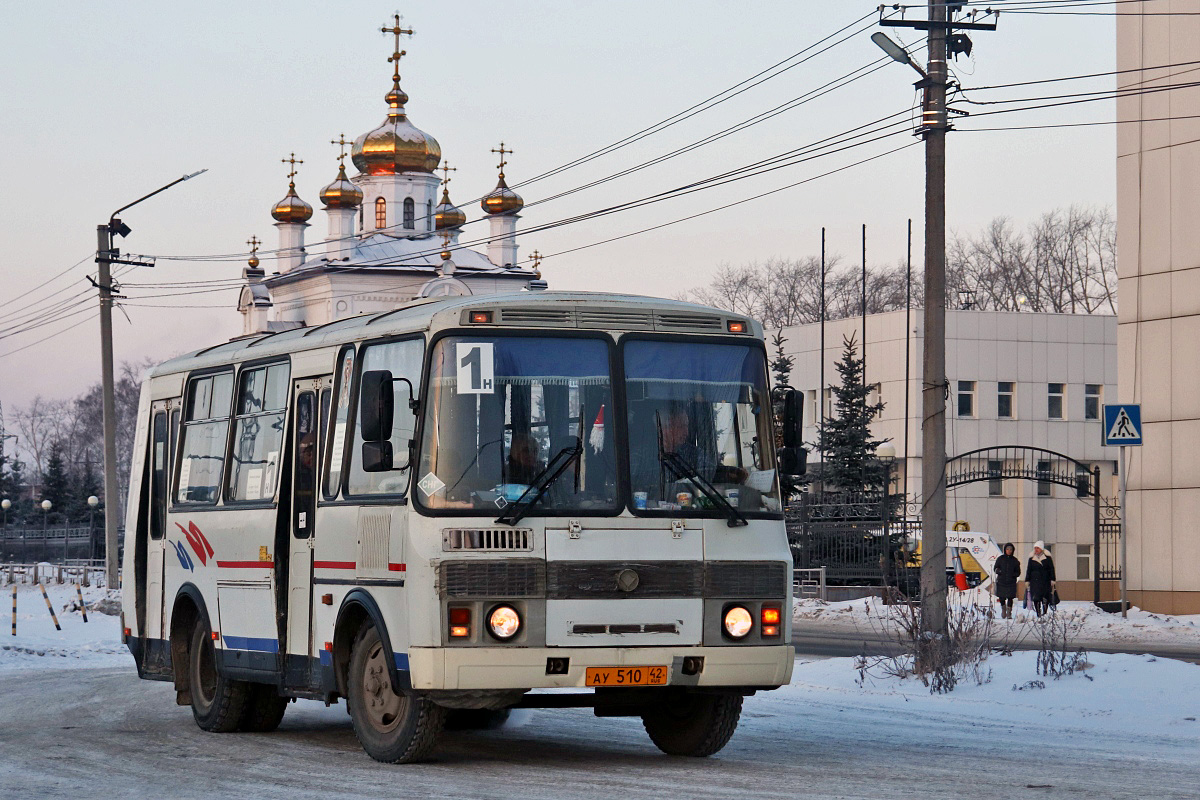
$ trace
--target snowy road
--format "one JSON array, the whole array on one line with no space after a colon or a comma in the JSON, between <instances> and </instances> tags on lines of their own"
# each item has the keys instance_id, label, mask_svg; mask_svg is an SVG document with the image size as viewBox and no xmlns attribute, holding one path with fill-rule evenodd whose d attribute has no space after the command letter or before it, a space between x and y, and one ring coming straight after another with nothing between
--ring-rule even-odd
<instances>
[{"instance_id":1,"label":"snowy road","mask_svg":"<svg viewBox=\"0 0 1200 800\"><path fill-rule=\"evenodd\" d=\"M687 760L665 757L652 747L636 719L598 719L583 710L522 712L504 730L446 734L434 764L389 766L372 762L358 746L343 707L304 702L291 706L279 731L269 734L207 734L194 727L189 709L175 706L170 685L138 681L131 668L0 671L0 794L6 798L74 797L283 798L415 797L540 799L545 798L918 798L975 796L993 798L1196 798L1200 780L1200 722L1195 721L1198 667L1176 662L1141 663L1130 655L1099 663L1095 682L1055 683L1043 693L1011 692L1009 674L999 674L990 686L962 688L949 697L932 698L917 686L902 694L887 687L864 691L853 685L845 659L799 664L793 687L749 699L733 742L713 759ZM1148 693L1073 713L1046 709L1114 689L1128 678ZM1183 695L1174 709L1163 696L1138 670L1150 669ZM1158 706L1152 714L1140 715L1135 704ZM929 748L920 741L937 736L941 742Z\"/></svg>"}]
</instances>

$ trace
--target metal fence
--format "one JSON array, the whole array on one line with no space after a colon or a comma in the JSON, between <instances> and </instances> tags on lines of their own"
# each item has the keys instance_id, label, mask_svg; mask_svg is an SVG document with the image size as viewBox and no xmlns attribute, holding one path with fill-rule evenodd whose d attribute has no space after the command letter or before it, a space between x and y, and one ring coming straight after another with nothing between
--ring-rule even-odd
<instances>
[{"instance_id":1,"label":"metal fence","mask_svg":"<svg viewBox=\"0 0 1200 800\"><path fill-rule=\"evenodd\" d=\"M103 558L105 551L103 526L72 525L68 526L20 526L10 525L0 528L0 559L15 561L52 561L57 563L75 559L90 559Z\"/></svg>"},{"instance_id":2,"label":"metal fence","mask_svg":"<svg viewBox=\"0 0 1200 800\"><path fill-rule=\"evenodd\" d=\"M103 560L72 560L59 564L35 563L12 563L0 564L0 582L5 585L18 584L45 584L52 583L102 587L106 585L106 568Z\"/></svg>"},{"instance_id":3,"label":"metal fence","mask_svg":"<svg viewBox=\"0 0 1200 800\"><path fill-rule=\"evenodd\" d=\"M798 599L817 599L824 600L828 599L826 576L826 570L823 566L818 568L800 568L794 570L793 585L793 598Z\"/></svg>"}]
</instances>

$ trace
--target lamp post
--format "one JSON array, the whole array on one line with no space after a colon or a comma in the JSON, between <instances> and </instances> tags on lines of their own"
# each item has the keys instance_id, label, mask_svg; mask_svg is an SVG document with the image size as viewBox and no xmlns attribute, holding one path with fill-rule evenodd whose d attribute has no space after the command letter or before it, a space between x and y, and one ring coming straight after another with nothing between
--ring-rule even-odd
<instances>
[{"instance_id":1,"label":"lamp post","mask_svg":"<svg viewBox=\"0 0 1200 800\"><path fill-rule=\"evenodd\" d=\"M40 505L43 511L43 530L41 554L42 556L41 561L45 561L46 553L46 543L48 532L48 514L53 505L49 499L44 499Z\"/></svg>"},{"instance_id":2,"label":"lamp post","mask_svg":"<svg viewBox=\"0 0 1200 800\"><path fill-rule=\"evenodd\" d=\"M116 216L122 212L162 192L208 170L200 170L177 179L113 212L108 223L97 226L97 254L98 274L97 285L99 292L104 452L106 572L109 587L118 586L117 539L118 488L117 479L115 392L114 384L111 312L113 301L113 286L110 269L112 263L148 264L135 260L122 260L113 246L113 235L127 236L132 230Z\"/></svg>"},{"instance_id":3,"label":"lamp post","mask_svg":"<svg viewBox=\"0 0 1200 800\"><path fill-rule=\"evenodd\" d=\"M890 489L893 465L896 457L896 449L890 441L885 441L878 445L875 451L876 458L882 467L882 484L881 520L883 528L883 551L881 555L881 568L886 587L888 576L893 566L893 555L891 524L892 515Z\"/></svg>"},{"instance_id":4,"label":"lamp post","mask_svg":"<svg viewBox=\"0 0 1200 800\"><path fill-rule=\"evenodd\" d=\"M99 497L92 495L87 498L87 504L89 508L89 524L88 528L89 538L89 562L94 560L95 541L94 528L94 514L96 509L99 504Z\"/></svg>"},{"instance_id":5,"label":"lamp post","mask_svg":"<svg viewBox=\"0 0 1200 800\"><path fill-rule=\"evenodd\" d=\"M6 543L5 548L7 552L12 553L7 549L8 545L7 541L8 537L7 524L7 515L8 511L11 507L11 500L5 498L0 501L0 509L3 513L3 525L5 533L5 541Z\"/></svg>"}]
</instances>

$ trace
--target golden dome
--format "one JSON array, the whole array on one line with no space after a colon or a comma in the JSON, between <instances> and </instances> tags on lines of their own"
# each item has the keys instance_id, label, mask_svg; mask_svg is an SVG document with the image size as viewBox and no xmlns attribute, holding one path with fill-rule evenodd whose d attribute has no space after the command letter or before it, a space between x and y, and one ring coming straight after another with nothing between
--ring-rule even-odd
<instances>
[{"instance_id":1,"label":"golden dome","mask_svg":"<svg viewBox=\"0 0 1200 800\"><path fill-rule=\"evenodd\" d=\"M498 184L496 188L482 199L481 206L486 213L494 215L507 214L514 214L521 210L524 204L522 198L506 185L503 173L500 173Z\"/></svg>"},{"instance_id":2,"label":"golden dome","mask_svg":"<svg viewBox=\"0 0 1200 800\"><path fill-rule=\"evenodd\" d=\"M407 119L404 106L409 97L396 84L385 97L389 105L388 117L379 127L358 137L354 142L351 154L353 164L362 172L370 175L418 172L432 173L441 161L441 149L434 137L419 130Z\"/></svg>"},{"instance_id":3,"label":"golden dome","mask_svg":"<svg viewBox=\"0 0 1200 800\"><path fill-rule=\"evenodd\" d=\"M452 204L448 195L448 189L444 189L440 204L435 209L435 229L439 230L457 228L466 223L466 215L461 209Z\"/></svg>"},{"instance_id":4,"label":"golden dome","mask_svg":"<svg viewBox=\"0 0 1200 800\"><path fill-rule=\"evenodd\" d=\"M359 206L364 198L361 190L348 180L343 165L339 165L339 171L335 181L323 188L320 193L320 200L328 208L355 208Z\"/></svg>"},{"instance_id":5,"label":"golden dome","mask_svg":"<svg viewBox=\"0 0 1200 800\"><path fill-rule=\"evenodd\" d=\"M256 255L252 255L248 260L248 264L250 268L256 268L259 266L260 262Z\"/></svg>"},{"instance_id":6,"label":"golden dome","mask_svg":"<svg viewBox=\"0 0 1200 800\"><path fill-rule=\"evenodd\" d=\"M299 198L295 192L294 182L289 184L288 194L276 204L272 212L273 218L282 223L305 223L312 217L313 211L312 206Z\"/></svg>"}]
</instances>

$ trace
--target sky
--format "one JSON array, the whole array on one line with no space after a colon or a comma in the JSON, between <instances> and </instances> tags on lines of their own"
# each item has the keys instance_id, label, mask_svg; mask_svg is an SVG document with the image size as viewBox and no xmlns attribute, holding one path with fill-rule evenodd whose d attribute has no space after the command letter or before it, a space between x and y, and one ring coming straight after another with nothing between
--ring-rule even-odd
<instances>
[{"instance_id":1,"label":"sky","mask_svg":"<svg viewBox=\"0 0 1200 800\"><path fill-rule=\"evenodd\" d=\"M127 299L114 317L116 361L160 361L240 334L235 288L214 292L185 282L239 278L250 235L277 247L269 210L286 192L289 153L301 159L296 191L317 209L306 236L311 243L327 234L317 192L336 175L339 133L351 139L384 120L393 38L380 32L397 7L376 2L206 3L127 3L7 4L0 39L0 115L2 287L0 291L0 401L8 418L36 396L69 399L100 379L95 293L88 284L99 225L117 208L188 172L209 170L121 215L134 232L119 244L123 252L158 256L154 268L131 268L120 279ZM527 203L518 230L669 189L810 143L912 106L916 73L894 61L855 82L742 131L628 176L542 204L533 202L662 155L803 95L883 56L868 37L879 28L864 20L850 39L730 99L621 149L522 188L517 184L655 124L770 67L872 12L875 2L581 2L435 3L422 0L397 9L414 32L400 68L411 122L437 139L454 171L450 193L472 220L482 215L475 200L495 186L498 143L513 149L505 174ZM905 135L648 206L518 238L523 258L537 248L550 287L672 296L704 284L723 265L817 254L823 226L830 250L858 263L862 224L868 224L868 262L891 263L904 258L906 219L913 218L918 269L923 221L923 148L918 144L870 163L815 177L917 139ZM1111 206L1115 203L1115 126L984 132L967 128L1113 119L1110 101L961 121L948 142L948 225L951 232L972 233L999 215L1024 225L1046 211L1075 204ZM964 88L1107 71L1116 68L1113 17L1023 15L1002 13L997 31L973 33L974 51L951 66ZM966 93L981 100L1112 88L1112 77L1097 81ZM658 230L575 250L812 178L798 186ZM76 314L48 321L46 312L65 300ZM888 34L912 43L919 34L892 28ZM228 254L224 260L174 258ZM190 288L197 294L153 297Z\"/></svg>"}]
</instances>

